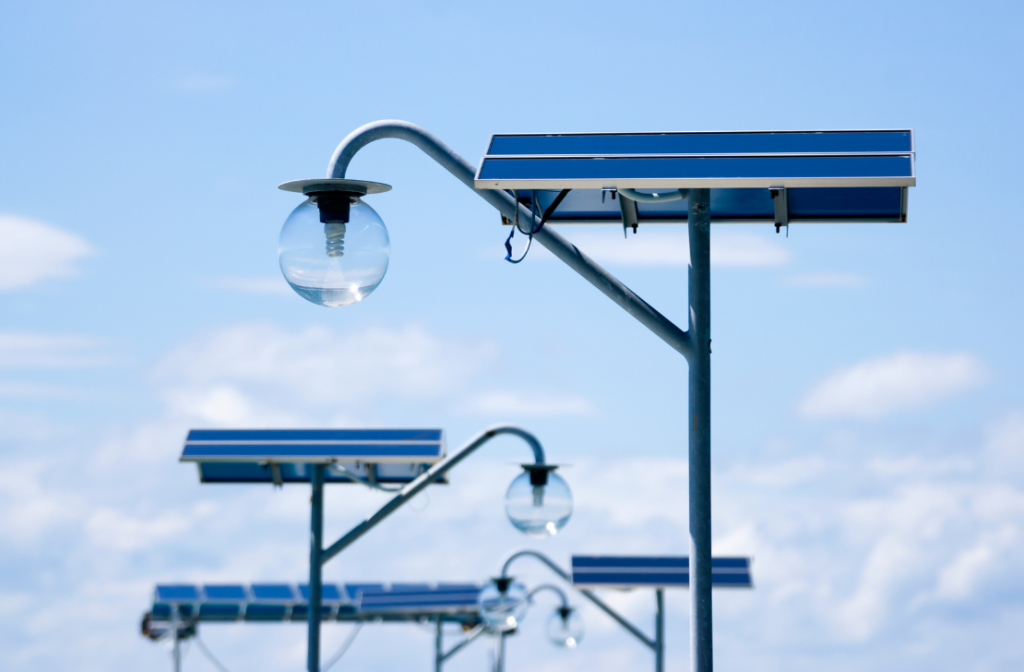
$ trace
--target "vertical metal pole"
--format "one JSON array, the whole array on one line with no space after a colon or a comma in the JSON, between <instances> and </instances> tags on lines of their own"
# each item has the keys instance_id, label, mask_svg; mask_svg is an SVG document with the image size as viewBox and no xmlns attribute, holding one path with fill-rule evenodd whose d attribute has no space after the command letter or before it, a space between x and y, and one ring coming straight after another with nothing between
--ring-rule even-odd
<instances>
[{"instance_id":1,"label":"vertical metal pole","mask_svg":"<svg viewBox=\"0 0 1024 672\"><path fill-rule=\"evenodd\" d=\"M496 655L495 672L504 672L505 642L506 633L503 632L499 633L496 646L497 650Z\"/></svg>"},{"instance_id":2,"label":"vertical metal pole","mask_svg":"<svg viewBox=\"0 0 1024 672\"><path fill-rule=\"evenodd\" d=\"M180 672L181 666L180 644L179 635L179 611L180 605L172 605L172 619L171 624L173 636L173 660L174 672Z\"/></svg>"},{"instance_id":3,"label":"vertical metal pole","mask_svg":"<svg viewBox=\"0 0 1024 672\"><path fill-rule=\"evenodd\" d=\"M322 578L323 492L325 465L315 463L312 467L311 482L311 525L308 627L308 657L307 668L308 672L319 672L320 664L320 635L322 592Z\"/></svg>"},{"instance_id":4,"label":"vertical metal pole","mask_svg":"<svg viewBox=\"0 0 1024 672\"><path fill-rule=\"evenodd\" d=\"M656 621L655 625L656 661L656 672L664 672L664 591L660 588L656 590Z\"/></svg>"},{"instance_id":5,"label":"vertical metal pole","mask_svg":"<svg viewBox=\"0 0 1024 672\"><path fill-rule=\"evenodd\" d=\"M710 366L711 337L710 332L710 191L706 189L690 189L688 221L690 261L688 280L689 305L690 309L689 332L692 344L691 356L688 362L689 410L689 517L690 539L689 573L691 608L690 640L691 672L713 672L712 633L711 549Z\"/></svg>"},{"instance_id":6,"label":"vertical metal pole","mask_svg":"<svg viewBox=\"0 0 1024 672\"><path fill-rule=\"evenodd\" d=\"M436 622L435 653L435 672L442 672L443 658L443 638L442 621L439 615Z\"/></svg>"}]
</instances>

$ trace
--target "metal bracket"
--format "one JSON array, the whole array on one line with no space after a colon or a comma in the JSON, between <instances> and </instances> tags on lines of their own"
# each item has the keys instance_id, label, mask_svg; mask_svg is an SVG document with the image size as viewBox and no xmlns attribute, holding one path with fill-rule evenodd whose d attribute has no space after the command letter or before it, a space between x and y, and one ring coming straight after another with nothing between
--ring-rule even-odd
<instances>
[{"instance_id":1,"label":"metal bracket","mask_svg":"<svg viewBox=\"0 0 1024 672\"><path fill-rule=\"evenodd\" d=\"M634 234L637 232L638 224L638 212L636 202L630 199L624 197L618 199L622 216L624 237L627 237L627 228L632 226Z\"/></svg>"},{"instance_id":2,"label":"metal bracket","mask_svg":"<svg viewBox=\"0 0 1024 672\"><path fill-rule=\"evenodd\" d=\"M787 229L787 238L789 225L788 204L787 191L785 187L770 187L769 191L774 203L774 222L777 234L784 225Z\"/></svg>"}]
</instances>

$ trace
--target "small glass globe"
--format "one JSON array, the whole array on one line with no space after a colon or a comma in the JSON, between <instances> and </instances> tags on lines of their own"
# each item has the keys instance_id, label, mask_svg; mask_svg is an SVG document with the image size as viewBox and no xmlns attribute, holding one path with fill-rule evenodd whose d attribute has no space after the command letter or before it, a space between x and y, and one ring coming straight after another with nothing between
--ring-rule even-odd
<instances>
[{"instance_id":1,"label":"small glass globe","mask_svg":"<svg viewBox=\"0 0 1024 672\"><path fill-rule=\"evenodd\" d=\"M573 501L571 492L565 480L552 471L546 473L546 485L535 485L531 483L531 474L527 471L517 477L510 485L505 498L505 509L510 522L519 530L532 537L541 538L555 535L568 523L573 511Z\"/></svg>"},{"instance_id":2,"label":"small glass globe","mask_svg":"<svg viewBox=\"0 0 1024 672\"><path fill-rule=\"evenodd\" d=\"M555 611L549 619L547 625L547 634L551 642L558 646L568 648L575 648L582 640L585 631L583 621L577 610L569 608L562 608Z\"/></svg>"},{"instance_id":3,"label":"small glass globe","mask_svg":"<svg viewBox=\"0 0 1024 672\"><path fill-rule=\"evenodd\" d=\"M348 222L322 222L317 205L308 200L298 206L288 217L280 233L278 249L280 267L284 276L293 289L302 297L315 304L328 307L344 306L360 301L376 289L383 279L389 265L390 245L388 233L379 215L368 205L359 199L350 206Z\"/></svg>"},{"instance_id":4,"label":"small glass globe","mask_svg":"<svg viewBox=\"0 0 1024 672\"><path fill-rule=\"evenodd\" d=\"M521 583L517 583L508 578L494 579L482 589L478 599L478 603L480 614L488 628L494 632L506 632L516 629L522 621L529 606L526 589Z\"/></svg>"}]
</instances>

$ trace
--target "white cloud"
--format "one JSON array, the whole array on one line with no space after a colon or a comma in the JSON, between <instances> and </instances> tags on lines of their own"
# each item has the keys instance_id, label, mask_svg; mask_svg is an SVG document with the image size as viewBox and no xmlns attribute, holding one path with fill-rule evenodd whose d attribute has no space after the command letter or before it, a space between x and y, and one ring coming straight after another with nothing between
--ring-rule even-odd
<instances>
[{"instance_id":1,"label":"white cloud","mask_svg":"<svg viewBox=\"0 0 1024 672\"><path fill-rule=\"evenodd\" d=\"M171 408L205 422L235 424L245 422L290 424L313 412L321 415L326 408L346 409L357 416L383 398L413 400L439 399L465 387L495 359L496 349L492 343L442 340L415 326L397 330L374 328L340 332L317 326L294 332L271 325L247 325L224 329L186 343L168 354L156 368L156 377Z\"/></svg>"},{"instance_id":2,"label":"white cloud","mask_svg":"<svg viewBox=\"0 0 1024 672\"><path fill-rule=\"evenodd\" d=\"M570 231L560 230L585 254L601 264L627 266L668 267L686 267L689 263L688 237L685 232L668 231L653 226L642 227L637 235L630 233L627 239L608 231L574 233ZM791 260L791 252L778 243L761 235L729 231L721 232L713 231L711 241L711 264L715 267L740 268L759 268L783 266ZM541 251L543 255L551 257L546 251Z\"/></svg>"},{"instance_id":3,"label":"white cloud","mask_svg":"<svg viewBox=\"0 0 1024 672\"><path fill-rule=\"evenodd\" d=\"M0 291L22 289L47 279L73 277L79 274L77 261L94 253L94 249L79 236L45 223L30 219L11 215L0 215L0 240L4 241L0 248Z\"/></svg>"},{"instance_id":4,"label":"white cloud","mask_svg":"<svg viewBox=\"0 0 1024 672\"><path fill-rule=\"evenodd\" d=\"M60 369L102 366L111 363L111 358L101 353L99 348L100 342L95 338L73 335L58 335L22 332L0 332L0 368L11 369L24 369L37 368Z\"/></svg>"},{"instance_id":5,"label":"white cloud","mask_svg":"<svg viewBox=\"0 0 1024 672\"><path fill-rule=\"evenodd\" d=\"M861 275L846 273L812 273L793 276L786 281L785 284L796 287L806 287L810 288L823 287L857 287L867 285L867 278Z\"/></svg>"},{"instance_id":6,"label":"white cloud","mask_svg":"<svg viewBox=\"0 0 1024 672\"><path fill-rule=\"evenodd\" d=\"M812 389L799 405L798 412L809 417L844 417L875 418L899 411L921 408L978 385L984 380L986 374L984 365L974 356L963 353L921 353L904 351L888 356L867 360L832 374Z\"/></svg>"},{"instance_id":7,"label":"white cloud","mask_svg":"<svg viewBox=\"0 0 1024 672\"><path fill-rule=\"evenodd\" d=\"M991 565L999 551L1011 545L1017 536L1017 529L1011 525L1007 525L992 534L987 534L972 547L964 550L954 558L952 562L942 569L939 575L937 593L940 597L955 598L964 598L970 596L983 571Z\"/></svg>"},{"instance_id":8,"label":"white cloud","mask_svg":"<svg viewBox=\"0 0 1024 672\"><path fill-rule=\"evenodd\" d=\"M581 416L592 415L595 411L593 404L586 398L575 395L561 395L542 393L531 394L513 391L494 390L478 395L460 407L463 412L480 415L517 417L518 416Z\"/></svg>"}]
</instances>

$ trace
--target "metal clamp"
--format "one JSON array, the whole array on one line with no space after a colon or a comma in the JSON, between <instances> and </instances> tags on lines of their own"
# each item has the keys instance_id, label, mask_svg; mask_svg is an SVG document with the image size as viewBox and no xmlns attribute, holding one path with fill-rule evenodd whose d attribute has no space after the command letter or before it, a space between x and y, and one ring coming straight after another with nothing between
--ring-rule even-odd
<instances>
[{"instance_id":1,"label":"metal clamp","mask_svg":"<svg viewBox=\"0 0 1024 672\"><path fill-rule=\"evenodd\" d=\"M770 187L769 191L774 203L774 224L776 229L776 233L779 233L782 226L787 227L787 238L788 234L789 219L787 191L785 187Z\"/></svg>"}]
</instances>

